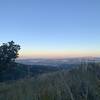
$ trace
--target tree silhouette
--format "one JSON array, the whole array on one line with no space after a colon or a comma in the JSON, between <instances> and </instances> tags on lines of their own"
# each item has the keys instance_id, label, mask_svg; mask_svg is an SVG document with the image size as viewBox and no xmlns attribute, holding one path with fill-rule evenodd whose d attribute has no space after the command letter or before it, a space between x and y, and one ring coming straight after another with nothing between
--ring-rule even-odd
<instances>
[{"instance_id":1,"label":"tree silhouette","mask_svg":"<svg viewBox=\"0 0 100 100\"><path fill-rule=\"evenodd\" d=\"M13 62L15 61L15 60L18 56L19 55L18 52L20 49L20 45L15 44L12 40L11 42L5 43L3 43L0 47L0 70L1 70L7 67L7 65L8 65Z\"/></svg>"}]
</instances>

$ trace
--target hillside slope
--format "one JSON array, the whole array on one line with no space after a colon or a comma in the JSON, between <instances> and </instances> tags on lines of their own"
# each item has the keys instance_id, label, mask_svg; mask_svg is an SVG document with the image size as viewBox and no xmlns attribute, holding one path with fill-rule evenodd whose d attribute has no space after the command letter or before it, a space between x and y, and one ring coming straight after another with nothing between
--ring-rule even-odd
<instances>
[{"instance_id":1,"label":"hillside slope","mask_svg":"<svg viewBox=\"0 0 100 100\"><path fill-rule=\"evenodd\" d=\"M100 64L97 64L91 63L89 64L83 64L79 66L81 67L74 68L68 71L66 70L55 72L50 73L41 75L36 78L32 78L23 80L20 80L14 83L8 85L4 83L1 83L0 86L0 100L100 100Z\"/></svg>"},{"instance_id":2,"label":"hillside slope","mask_svg":"<svg viewBox=\"0 0 100 100\"><path fill-rule=\"evenodd\" d=\"M0 72L0 82L3 82L8 81L21 79L29 77L33 77L38 75L41 74L55 71L60 70L56 67L49 66L39 65L26 65L17 63L14 63L10 64L9 68L6 70Z\"/></svg>"}]
</instances>

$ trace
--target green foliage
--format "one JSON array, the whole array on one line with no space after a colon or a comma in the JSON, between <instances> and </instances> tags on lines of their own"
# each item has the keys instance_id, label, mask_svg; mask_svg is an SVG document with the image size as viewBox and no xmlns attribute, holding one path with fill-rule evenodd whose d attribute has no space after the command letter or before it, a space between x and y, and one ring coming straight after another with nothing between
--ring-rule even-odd
<instances>
[{"instance_id":1,"label":"green foliage","mask_svg":"<svg viewBox=\"0 0 100 100\"><path fill-rule=\"evenodd\" d=\"M1 83L0 86L0 100L100 100L100 64L91 63L89 64L83 64L79 66L81 67L74 68L68 71L69 70L66 70L55 72L50 73L41 75L36 78L25 79L17 81L11 84Z\"/></svg>"},{"instance_id":2,"label":"green foliage","mask_svg":"<svg viewBox=\"0 0 100 100\"><path fill-rule=\"evenodd\" d=\"M12 41L11 42L5 43L3 43L0 47L0 71L4 71L9 65L10 67L10 63L14 62L15 60L18 56L18 51L20 50L20 46L16 44Z\"/></svg>"}]
</instances>

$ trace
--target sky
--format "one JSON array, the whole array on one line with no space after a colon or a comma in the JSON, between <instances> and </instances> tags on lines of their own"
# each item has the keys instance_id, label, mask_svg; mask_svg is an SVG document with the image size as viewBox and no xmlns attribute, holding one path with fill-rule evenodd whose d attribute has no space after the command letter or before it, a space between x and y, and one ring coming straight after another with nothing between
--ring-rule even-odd
<instances>
[{"instance_id":1,"label":"sky","mask_svg":"<svg viewBox=\"0 0 100 100\"><path fill-rule=\"evenodd\" d=\"M13 40L14 41L21 46L21 49L19 53L20 54L20 58L38 58L51 57L49 58L58 57L81 57L86 56L100 57L100 0L0 0L0 44Z\"/></svg>"}]
</instances>

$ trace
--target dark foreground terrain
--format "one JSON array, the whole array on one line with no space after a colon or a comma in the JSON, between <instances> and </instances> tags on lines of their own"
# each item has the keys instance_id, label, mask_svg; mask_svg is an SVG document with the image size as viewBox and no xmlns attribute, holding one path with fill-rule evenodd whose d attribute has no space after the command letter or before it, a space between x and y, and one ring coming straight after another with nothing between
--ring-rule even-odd
<instances>
[{"instance_id":1,"label":"dark foreground terrain","mask_svg":"<svg viewBox=\"0 0 100 100\"><path fill-rule=\"evenodd\" d=\"M37 77L28 77L23 79L19 79L14 81L10 81L13 83L3 82L1 82L0 85L0 100L100 100L100 64L98 63L91 63L85 64L86 63L82 64L79 64L81 65L74 68L69 69L71 70L60 70L52 71L48 73L44 73L39 75L39 73Z\"/></svg>"}]
</instances>

